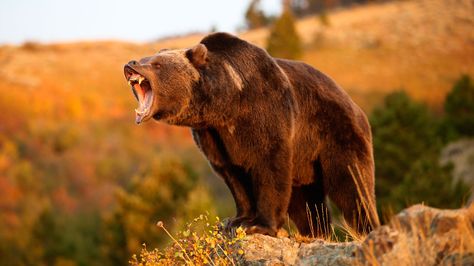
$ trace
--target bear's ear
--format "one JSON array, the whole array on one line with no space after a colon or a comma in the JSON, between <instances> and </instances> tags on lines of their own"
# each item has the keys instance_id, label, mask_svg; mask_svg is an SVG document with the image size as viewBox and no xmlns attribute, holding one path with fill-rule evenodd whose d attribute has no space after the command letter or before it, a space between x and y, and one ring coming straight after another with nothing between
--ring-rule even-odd
<instances>
[{"instance_id":1,"label":"bear's ear","mask_svg":"<svg viewBox=\"0 0 474 266\"><path fill-rule=\"evenodd\" d=\"M186 56L193 65L197 68L204 66L207 62L207 49L205 45L203 44L199 44L186 51Z\"/></svg>"}]
</instances>

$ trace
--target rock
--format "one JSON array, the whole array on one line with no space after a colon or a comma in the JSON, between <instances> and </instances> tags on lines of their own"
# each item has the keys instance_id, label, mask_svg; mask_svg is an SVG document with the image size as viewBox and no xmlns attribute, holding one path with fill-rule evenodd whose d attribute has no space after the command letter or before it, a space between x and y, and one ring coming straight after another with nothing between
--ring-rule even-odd
<instances>
[{"instance_id":1,"label":"rock","mask_svg":"<svg viewBox=\"0 0 474 266\"><path fill-rule=\"evenodd\" d=\"M362 251L360 255L368 254L368 252L376 257L380 257L382 255L391 251L397 242L399 238L399 232L388 226L384 225L369 233L366 238L363 242L361 246ZM364 256L365 261L370 258Z\"/></svg>"},{"instance_id":2,"label":"rock","mask_svg":"<svg viewBox=\"0 0 474 266\"><path fill-rule=\"evenodd\" d=\"M284 265L352 265L354 261L354 253L358 245L356 242L335 243L331 243L320 240L315 240L310 243L300 243L294 239L286 238L277 238L256 234L247 237L242 245L244 252L241 262L242 265L263 265L267 266Z\"/></svg>"},{"instance_id":3,"label":"rock","mask_svg":"<svg viewBox=\"0 0 474 266\"><path fill-rule=\"evenodd\" d=\"M441 264L444 265L452 265L451 262L456 261L456 263L469 263L474 250L474 204L467 208L455 210L443 210L421 205L414 205L404 210L394 217L389 225L380 227L370 233L363 243L361 247L360 253L363 260L367 261L374 258L378 263L385 264L394 264L390 261L396 260L401 264L416 265L414 264L429 265Z\"/></svg>"},{"instance_id":4,"label":"rock","mask_svg":"<svg viewBox=\"0 0 474 266\"><path fill-rule=\"evenodd\" d=\"M358 248L359 244L355 242L333 243L328 243L321 240L318 240L308 244L302 244L298 253L298 257L295 265L353 265L355 261L355 252Z\"/></svg>"},{"instance_id":5,"label":"rock","mask_svg":"<svg viewBox=\"0 0 474 266\"><path fill-rule=\"evenodd\" d=\"M244 265L295 265L296 260L300 244L289 238L276 238L258 234L247 236L242 245L244 252L243 258L245 262Z\"/></svg>"},{"instance_id":6,"label":"rock","mask_svg":"<svg viewBox=\"0 0 474 266\"><path fill-rule=\"evenodd\" d=\"M417 204L404 210L394 217L391 222L392 227L398 227L408 232L415 230L419 231L422 230L425 235L427 234L431 236L441 236L453 230L465 230L464 227L469 225L471 229L474 225L474 204L471 204L470 207L456 210L443 210Z\"/></svg>"},{"instance_id":7,"label":"rock","mask_svg":"<svg viewBox=\"0 0 474 266\"><path fill-rule=\"evenodd\" d=\"M449 144L442 150L441 155L440 161L441 165L447 165L451 163L453 166L453 176L455 181L462 181L471 186L474 187L474 138L468 138L464 139L458 140ZM473 190L469 199L468 198L468 202L474 202L474 190Z\"/></svg>"},{"instance_id":8,"label":"rock","mask_svg":"<svg viewBox=\"0 0 474 266\"><path fill-rule=\"evenodd\" d=\"M283 237L276 238L257 234L246 237L241 245L245 253L238 259L241 265L369 265L379 264L388 265L474 265L474 203L470 207L456 210L442 210L422 205L415 205L404 210L394 217L388 225L380 226L373 231L361 242L329 242L319 239L314 239L305 244L293 238Z\"/></svg>"}]
</instances>

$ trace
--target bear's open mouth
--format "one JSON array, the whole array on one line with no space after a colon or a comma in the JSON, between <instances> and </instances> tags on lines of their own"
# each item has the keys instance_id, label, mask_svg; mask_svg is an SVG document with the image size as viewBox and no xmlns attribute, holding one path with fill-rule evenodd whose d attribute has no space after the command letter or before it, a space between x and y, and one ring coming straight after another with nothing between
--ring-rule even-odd
<instances>
[{"instance_id":1,"label":"bear's open mouth","mask_svg":"<svg viewBox=\"0 0 474 266\"><path fill-rule=\"evenodd\" d=\"M150 82L143 76L132 69L127 67L126 71L126 75L128 80L128 83L131 87L133 93L137 100L138 100L139 104L138 108L135 109L137 123L140 123L142 119L148 115L152 106L153 98L153 94Z\"/></svg>"}]
</instances>

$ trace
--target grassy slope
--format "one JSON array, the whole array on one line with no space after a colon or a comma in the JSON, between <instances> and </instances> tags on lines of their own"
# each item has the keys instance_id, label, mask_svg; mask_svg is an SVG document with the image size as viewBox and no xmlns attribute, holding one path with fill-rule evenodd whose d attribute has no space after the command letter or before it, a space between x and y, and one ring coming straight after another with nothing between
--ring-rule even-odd
<instances>
[{"instance_id":1,"label":"grassy slope","mask_svg":"<svg viewBox=\"0 0 474 266\"><path fill-rule=\"evenodd\" d=\"M445 94L462 72L474 75L474 32L473 1L429 0L397 2L358 8L351 10L337 12L329 18L332 26L327 29L314 30L319 39L304 59L333 77L345 88L367 109L374 103L371 96L383 94L394 89L403 88L416 98L436 106L442 102Z\"/></svg>"},{"instance_id":2,"label":"grassy slope","mask_svg":"<svg viewBox=\"0 0 474 266\"><path fill-rule=\"evenodd\" d=\"M474 19L471 15L474 11L471 0L421 0L372 5L337 11L329 14L329 27L321 26L318 17L309 17L298 22L298 29L305 42L306 52L302 60L318 68L332 77L347 90L366 108L370 108L376 101L371 99L394 89L403 88L416 97L437 104L454 81L462 72L474 75ZM201 34L162 40L152 44L138 44L111 42L44 45L26 45L22 47L0 47L0 89L2 93L1 104L16 109L4 93L15 95L18 100L32 104L35 112L55 113L59 109L66 109L78 118L85 118L91 110L99 116L126 117L132 119L133 101L121 74L123 64L129 60L151 54L164 47L175 48L192 46L201 39ZM268 32L265 28L240 34L242 37L263 47ZM64 97L77 108L67 106L57 97L48 97L44 95ZM99 99L98 95L108 95Z\"/></svg>"}]
</instances>

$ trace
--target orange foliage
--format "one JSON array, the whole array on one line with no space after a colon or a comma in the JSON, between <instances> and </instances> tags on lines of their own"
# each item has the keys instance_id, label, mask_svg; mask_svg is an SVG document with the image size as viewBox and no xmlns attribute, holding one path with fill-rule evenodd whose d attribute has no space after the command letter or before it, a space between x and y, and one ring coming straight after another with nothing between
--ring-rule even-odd
<instances>
[{"instance_id":1,"label":"orange foliage","mask_svg":"<svg viewBox=\"0 0 474 266\"><path fill-rule=\"evenodd\" d=\"M18 187L14 185L3 176L0 176L0 195L3 195L0 199L0 209L4 211L7 210L14 211L20 198L22 194Z\"/></svg>"},{"instance_id":2,"label":"orange foliage","mask_svg":"<svg viewBox=\"0 0 474 266\"><path fill-rule=\"evenodd\" d=\"M61 208L61 209L67 213L73 213L76 211L78 203L77 200L70 196L68 192L65 187L58 187L57 189L52 192L52 197L53 201L57 203Z\"/></svg>"}]
</instances>

